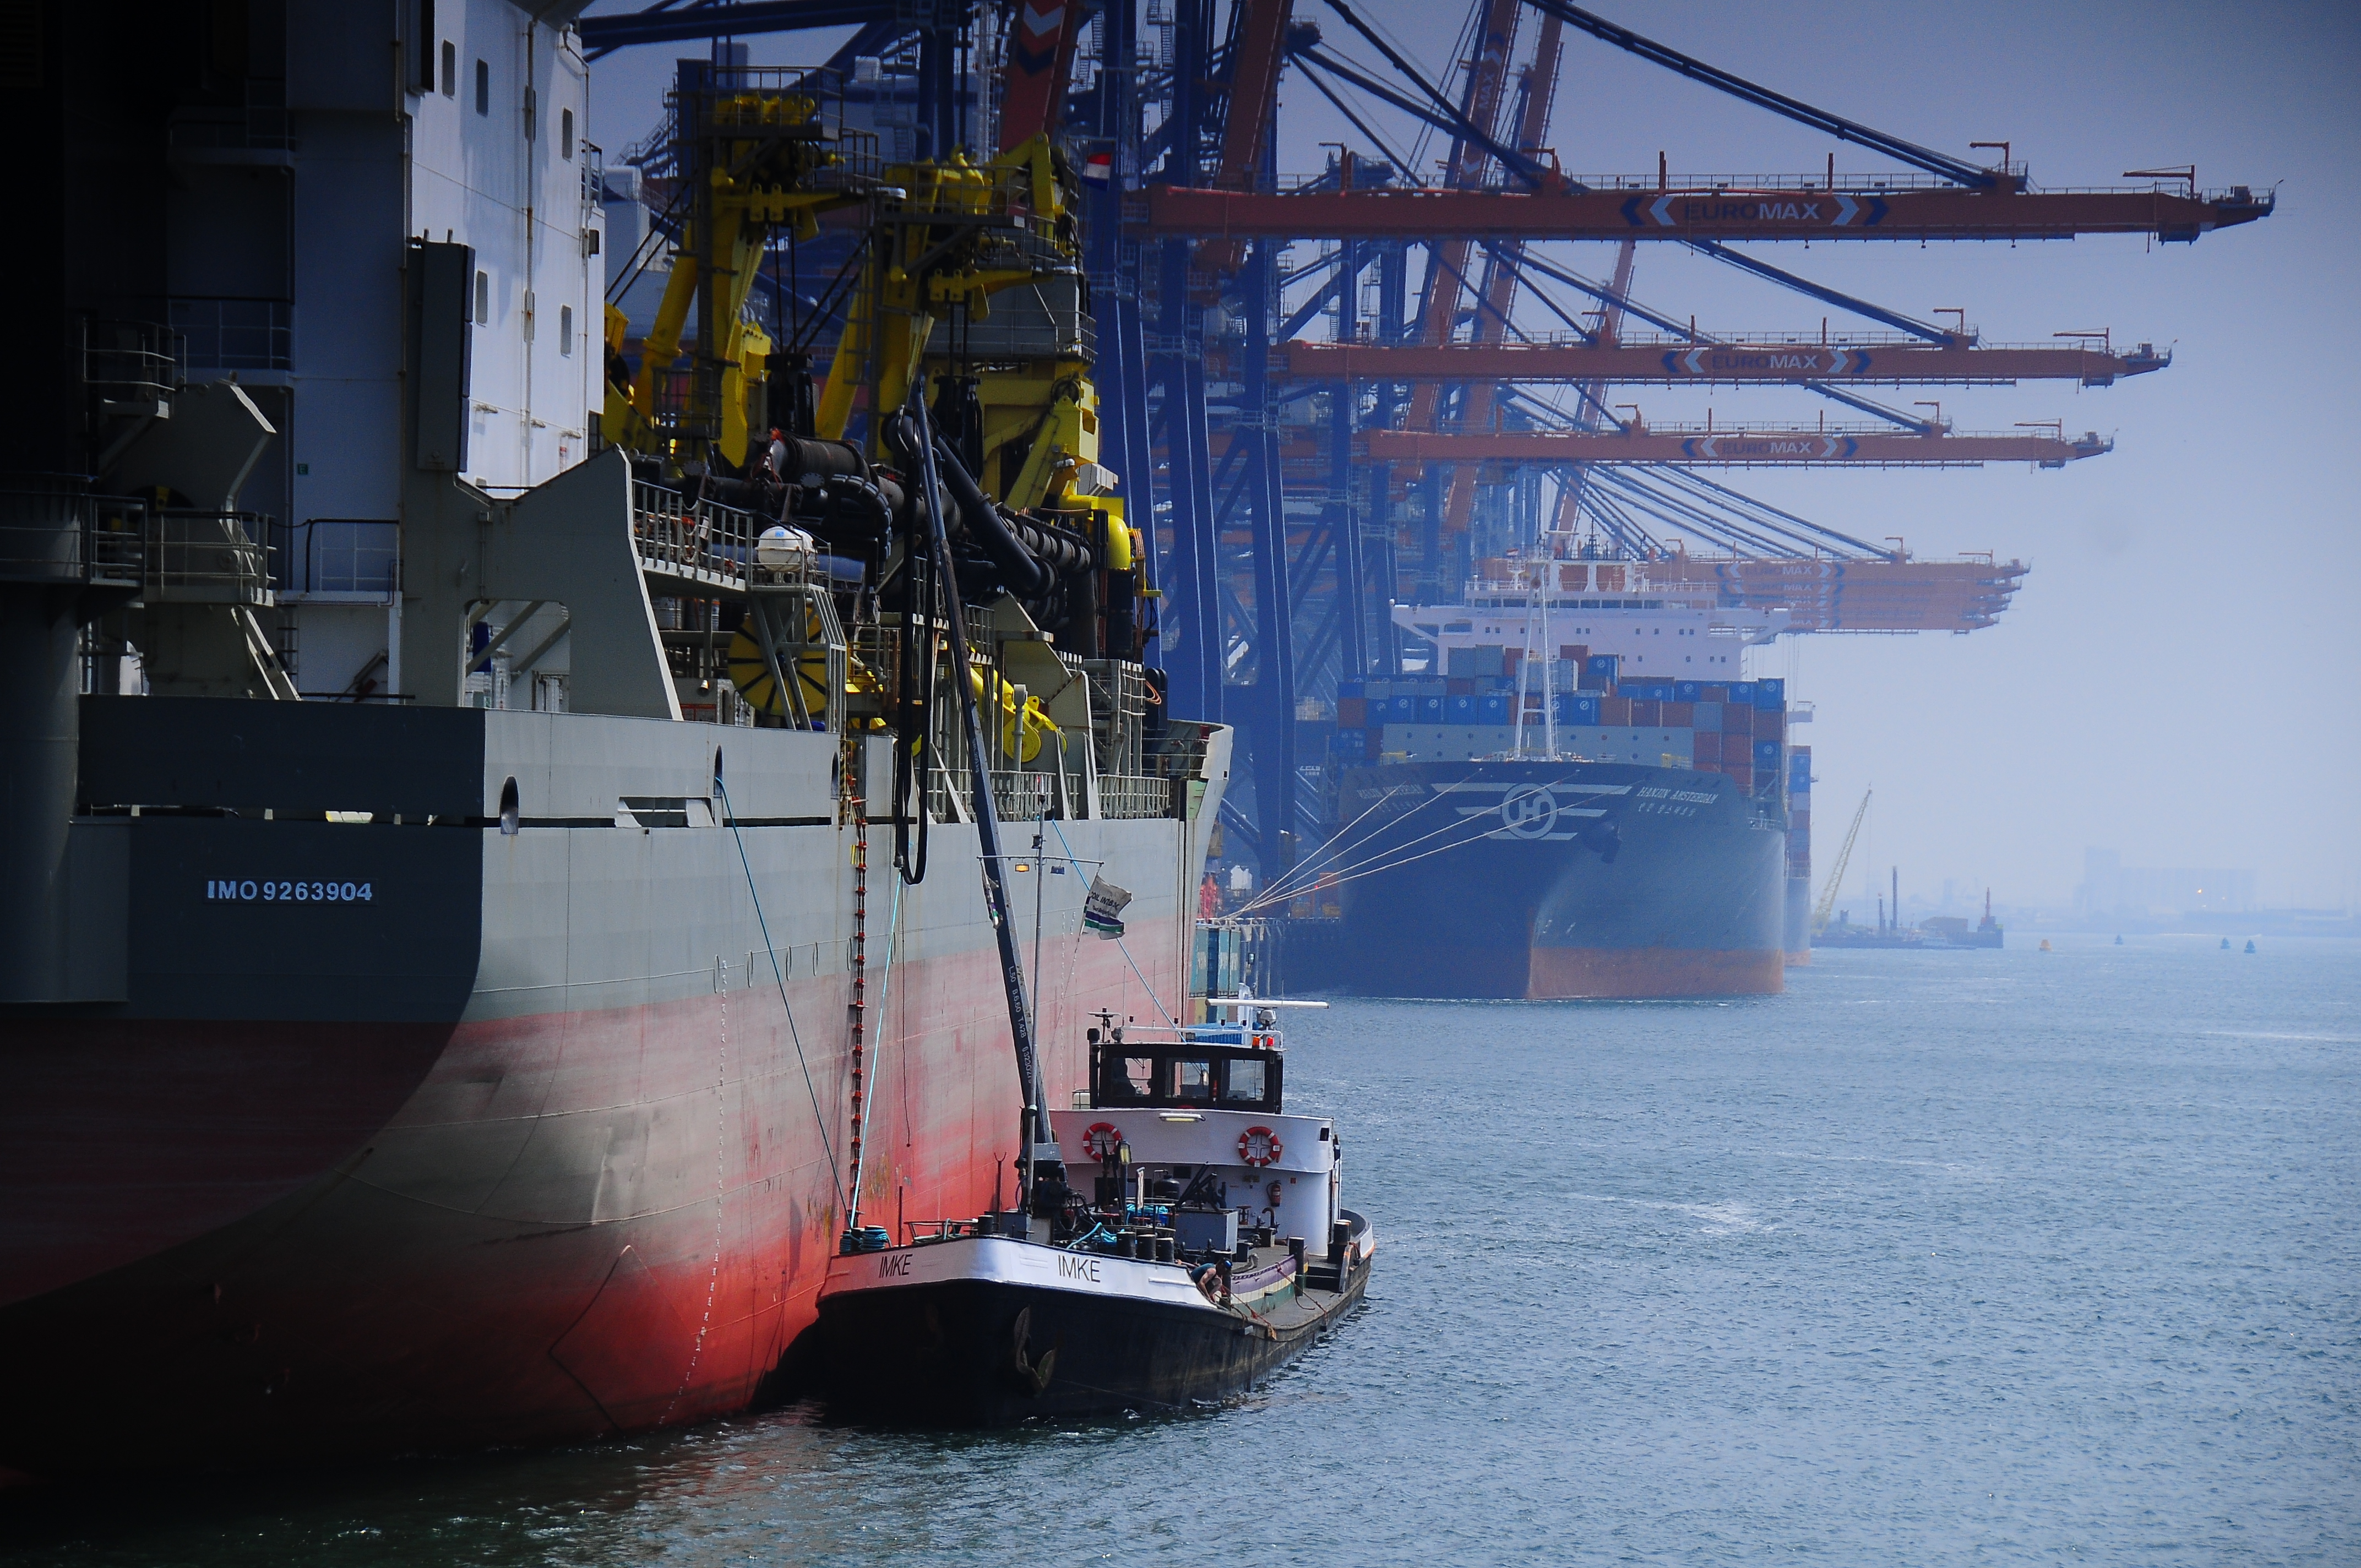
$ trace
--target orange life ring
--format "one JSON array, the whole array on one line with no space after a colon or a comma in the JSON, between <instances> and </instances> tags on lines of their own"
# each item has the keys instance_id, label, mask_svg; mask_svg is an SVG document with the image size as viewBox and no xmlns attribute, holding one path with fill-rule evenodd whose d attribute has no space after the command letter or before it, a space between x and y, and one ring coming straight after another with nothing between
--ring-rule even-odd
<instances>
[{"instance_id":1,"label":"orange life ring","mask_svg":"<svg viewBox=\"0 0 2361 1568\"><path fill-rule=\"evenodd\" d=\"M1276 1162L1283 1153L1281 1141L1274 1130L1267 1126L1254 1124L1239 1135L1237 1142L1238 1154L1242 1163L1250 1167L1267 1168Z\"/></svg>"},{"instance_id":2,"label":"orange life ring","mask_svg":"<svg viewBox=\"0 0 2361 1568\"><path fill-rule=\"evenodd\" d=\"M1102 1164L1113 1159L1122 1140L1119 1131L1114 1124L1102 1122L1091 1125L1083 1135L1082 1144L1084 1151Z\"/></svg>"}]
</instances>

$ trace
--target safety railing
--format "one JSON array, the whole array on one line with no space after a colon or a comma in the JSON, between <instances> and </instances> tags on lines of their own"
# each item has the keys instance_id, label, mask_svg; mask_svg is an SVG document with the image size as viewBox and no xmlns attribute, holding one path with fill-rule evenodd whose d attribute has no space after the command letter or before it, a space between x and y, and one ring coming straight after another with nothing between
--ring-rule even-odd
<instances>
[{"instance_id":1,"label":"safety railing","mask_svg":"<svg viewBox=\"0 0 2361 1568\"><path fill-rule=\"evenodd\" d=\"M632 528L635 548L643 570L707 586L745 589L755 539L762 530L751 513L708 499L689 500L682 492L643 480L633 480Z\"/></svg>"},{"instance_id":2,"label":"safety railing","mask_svg":"<svg viewBox=\"0 0 2361 1568\"><path fill-rule=\"evenodd\" d=\"M391 520L310 519L296 529L303 534L302 552L303 573L301 580L289 586L313 592L391 594L400 582L399 524Z\"/></svg>"},{"instance_id":3,"label":"safety railing","mask_svg":"<svg viewBox=\"0 0 2361 1568\"><path fill-rule=\"evenodd\" d=\"M184 342L184 364L201 369L282 370L291 368L291 303L284 301L216 298L181 298L168 301L169 325Z\"/></svg>"},{"instance_id":4,"label":"safety railing","mask_svg":"<svg viewBox=\"0 0 2361 1568\"><path fill-rule=\"evenodd\" d=\"M0 490L0 581L72 587L137 589L143 579L147 545L146 504L135 499L77 494L61 490Z\"/></svg>"},{"instance_id":5,"label":"safety railing","mask_svg":"<svg viewBox=\"0 0 2361 1568\"><path fill-rule=\"evenodd\" d=\"M149 513L145 566L145 594L150 601L265 606L272 602L269 546L260 542L268 537L271 519L258 513L192 509L155 509Z\"/></svg>"},{"instance_id":6,"label":"safety railing","mask_svg":"<svg viewBox=\"0 0 2361 1568\"><path fill-rule=\"evenodd\" d=\"M1098 781L1098 795L1101 817L1111 819L1137 819L1163 817L1172 816L1172 780L1159 776L1102 774Z\"/></svg>"},{"instance_id":7,"label":"safety railing","mask_svg":"<svg viewBox=\"0 0 2361 1568\"><path fill-rule=\"evenodd\" d=\"M184 383L180 366L185 362L185 345L177 331L156 323L83 318L79 322L82 382L105 414L151 415Z\"/></svg>"}]
</instances>

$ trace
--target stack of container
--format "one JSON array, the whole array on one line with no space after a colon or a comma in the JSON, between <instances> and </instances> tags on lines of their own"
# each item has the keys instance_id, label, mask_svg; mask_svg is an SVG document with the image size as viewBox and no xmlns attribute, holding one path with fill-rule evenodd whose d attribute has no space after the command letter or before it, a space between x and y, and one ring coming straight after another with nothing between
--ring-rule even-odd
<instances>
[{"instance_id":1,"label":"stack of container","mask_svg":"<svg viewBox=\"0 0 2361 1568\"><path fill-rule=\"evenodd\" d=\"M1749 796L1774 795L1787 781L1784 680L1712 684L1660 677L1617 679L1617 658L1574 648L1565 652L1582 684L1575 690L1555 690L1547 700L1560 752L1594 761L1680 767L1723 774ZM1545 700L1538 688L1518 693L1514 657L1464 658L1460 655L1500 655L1501 649L1453 649L1449 668L1462 672L1442 679L1375 680L1340 684L1332 751L1340 766L1376 762L1484 759L1515 751L1520 696L1526 707L1525 742L1536 744Z\"/></svg>"},{"instance_id":2,"label":"stack of container","mask_svg":"<svg viewBox=\"0 0 2361 1568\"><path fill-rule=\"evenodd\" d=\"M1811 872L1810 849L1811 749L1807 745L1791 748L1788 757L1787 799L1789 826L1787 835L1788 874L1791 878L1808 879Z\"/></svg>"}]
</instances>

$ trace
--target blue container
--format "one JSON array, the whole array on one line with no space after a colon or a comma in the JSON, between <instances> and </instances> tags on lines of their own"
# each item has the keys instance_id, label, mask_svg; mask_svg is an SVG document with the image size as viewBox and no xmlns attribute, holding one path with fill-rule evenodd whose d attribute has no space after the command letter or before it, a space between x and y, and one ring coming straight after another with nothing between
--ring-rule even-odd
<instances>
[{"instance_id":1,"label":"blue container","mask_svg":"<svg viewBox=\"0 0 2361 1568\"><path fill-rule=\"evenodd\" d=\"M1473 695L1453 695L1444 699L1445 722L1454 725L1472 725L1477 722L1478 699Z\"/></svg>"},{"instance_id":2,"label":"blue container","mask_svg":"<svg viewBox=\"0 0 2361 1568\"><path fill-rule=\"evenodd\" d=\"M1759 768L1775 768L1779 761L1780 744L1773 740L1754 742L1754 752L1755 765Z\"/></svg>"},{"instance_id":3,"label":"blue container","mask_svg":"<svg viewBox=\"0 0 2361 1568\"><path fill-rule=\"evenodd\" d=\"M1698 731L1718 732L1722 729L1724 704L1699 700L1693 705L1693 728Z\"/></svg>"},{"instance_id":4,"label":"blue container","mask_svg":"<svg viewBox=\"0 0 2361 1568\"><path fill-rule=\"evenodd\" d=\"M1418 698L1409 695L1398 695L1389 697L1387 707L1387 719L1389 723L1404 724L1416 722L1418 718Z\"/></svg>"},{"instance_id":5,"label":"blue container","mask_svg":"<svg viewBox=\"0 0 2361 1568\"><path fill-rule=\"evenodd\" d=\"M1365 683L1356 681L1339 681L1336 689L1336 696L1340 701L1364 697L1367 695L1365 689Z\"/></svg>"},{"instance_id":6,"label":"blue container","mask_svg":"<svg viewBox=\"0 0 2361 1568\"><path fill-rule=\"evenodd\" d=\"M1341 754L1355 755L1366 755L1367 746L1366 730L1356 729L1340 729L1334 732L1331 741L1331 751Z\"/></svg>"},{"instance_id":7,"label":"blue container","mask_svg":"<svg viewBox=\"0 0 2361 1568\"><path fill-rule=\"evenodd\" d=\"M1768 678L1754 683L1754 702L1757 708L1776 710L1784 707L1784 678Z\"/></svg>"},{"instance_id":8,"label":"blue container","mask_svg":"<svg viewBox=\"0 0 2361 1568\"><path fill-rule=\"evenodd\" d=\"M1557 723L1582 727L1597 727L1600 720L1600 699L1597 695L1588 693L1565 694L1557 698Z\"/></svg>"},{"instance_id":9,"label":"blue container","mask_svg":"<svg viewBox=\"0 0 2361 1568\"><path fill-rule=\"evenodd\" d=\"M1742 707L1752 707L1755 702L1755 685L1752 683L1731 683L1729 687L1729 703Z\"/></svg>"},{"instance_id":10,"label":"blue container","mask_svg":"<svg viewBox=\"0 0 2361 1568\"><path fill-rule=\"evenodd\" d=\"M1444 711L1444 697L1439 696L1420 697L1415 699L1417 721L1431 724L1438 724L1443 722Z\"/></svg>"},{"instance_id":11,"label":"blue container","mask_svg":"<svg viewBox=\"0 0 2361 1568\"><path fill-rule=\"evenodd\" d=\"M1512 722L1512 693L1495 691L1479 695L1477 701L1477 722L1487 725L1504 725Z\"/></svg>"},{"instance_id":12,"label":"blue container","mask_svg":"<svg viewBox=\"0 0 2361 1568\"><path fill-rule=\"evenodd\" d=\"M1701 690L1702 683L1694 681L1682 681L1675 683L1675 695L1672 700L1693 703L1698 700Z\"/></svg>"},{"instance_id":13,"label":"blue container","mask_svg":"<svg viewBox=\"0 0 2361 1568\"><path fill-rule=\"evenodd\" d=\"M1611 678L1616 673L1619 656L1607 654L1589 656L1586 662L1586 672L1595 675L1604 675Z\"/></svg>"}]
</instances>

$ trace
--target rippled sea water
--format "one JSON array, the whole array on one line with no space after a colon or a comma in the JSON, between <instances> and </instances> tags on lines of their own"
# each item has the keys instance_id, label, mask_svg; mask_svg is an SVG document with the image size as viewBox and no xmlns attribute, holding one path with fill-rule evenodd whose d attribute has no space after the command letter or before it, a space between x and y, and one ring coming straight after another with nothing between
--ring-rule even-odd
<instances>
[{"instance_id":1,"label":"rippled sea water","mask_svg":"<svg viewBox=\"0 0 2361 1568\"><path fill-rule=\"evenodd\" d=\"M324 1475L118 1486L0 1501L0 1559L34 1563L555 1564L1162 1563L2361 1563L2361 945L2285 939L2249 958L2196 938L2062 938L2056 953L1821 953L1782 997L1723 1004L1454 1004L1351 1002L1301 1019L1291 1034L1290 1104L1335 1113L1345 1132L1348 1195L1380 1228L1370 1299L1356 1320L1246 1406L1194 1418L990 1436L894 1437L827 1428L794 1411L571 1451L403 1462Z\"/></svg>"}]
</instances>

